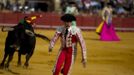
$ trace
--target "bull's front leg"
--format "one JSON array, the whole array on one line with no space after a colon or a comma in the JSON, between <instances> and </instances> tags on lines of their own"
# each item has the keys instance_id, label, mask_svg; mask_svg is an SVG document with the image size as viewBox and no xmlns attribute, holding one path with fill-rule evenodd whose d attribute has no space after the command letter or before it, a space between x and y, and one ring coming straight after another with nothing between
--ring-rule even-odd
<instances>
[{"instance_id":1,"label":"bull's front leg","mask_svg":"<svg viewBox=\"0 0 134 75\"><path fill-rule=\"evenodd\" d=\"M33 52L26 54L26 62L24 63L24 67L26 67L26 69L29 65L29 61L31 57L33 54Z\"/></svg>"},{"instance_id":2,"label":"bull's front leg","mask_svg":"<svg viewBox=\"0 0 134 75\"><path fill-rule=\"evenodd\" d=\"M18 61L17 66L21 66L21 54L22 53L18 52Z\"/></svg>"},{"instance_id":3,"label":"bull's front leg","mask_svg":"<svg viewBox=\"0 0 134 75\"><path fill-rule=\"evenodd\" d=\"M26 54L26 60L24 64L24 66L26 69L29 65L29 60L31 56L28 54Z\"/></svg>"},{"instance_id":4,"label":"bull's front leg","mask_svg":"<svg viewBox=\"0 0 134 75\"><path fill-rule=\"evenodd\" d=\"M6 59L8 55L6 52L4 55L4 57L0 65L0 68L4 68L4 64Z\"/></svg>"},{"instance_id":5,"label":"bull's front leg","mask_svg":"<svg viewBox=\"0 0 134 75\"><path fill-rule=\"evenodd\" d=\"M8 60L6 64L5 63L5 68L9 68L9 65L13 58L14 52L11 52L13 53L9 54Z\"/></svg>"}]
</instances>

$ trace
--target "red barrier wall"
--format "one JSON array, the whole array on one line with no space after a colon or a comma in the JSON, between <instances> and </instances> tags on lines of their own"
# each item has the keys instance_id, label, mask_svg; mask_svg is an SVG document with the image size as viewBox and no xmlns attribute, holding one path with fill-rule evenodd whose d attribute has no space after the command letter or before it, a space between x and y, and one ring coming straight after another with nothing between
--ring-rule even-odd
<instances>
[{"instance_id":1,"label":"red barrier wall","mask_svg":"<svg viewBox=\"0 0 134 75\"><path fill-rule=\"evenodd\" d=\"M0 24L17 24L19 20L23 18L24 16L29 15L27 16L32 15L37 15L41 14L44 16L40 18L39 18L36 23L37 25L48 26L52 27L54 26L58 26L64 24L60 21L60 17L61 15L53 13L34 13L30 14L16 13L0 13ZM102 20L101 17L97 16L82 16L80 15L75 17L77 17L77 25L83 27L97 27ZM124 28L134 28L134 18L126 18L117 17L113 18L113 23L115 27Z\"/></svg>"}]
</instances>

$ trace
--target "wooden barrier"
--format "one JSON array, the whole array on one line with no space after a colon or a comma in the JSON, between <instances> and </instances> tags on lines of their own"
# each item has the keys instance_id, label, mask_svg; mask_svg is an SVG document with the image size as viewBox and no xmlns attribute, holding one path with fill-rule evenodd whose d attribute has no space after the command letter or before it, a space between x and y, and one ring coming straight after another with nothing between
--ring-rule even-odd
<instances>
[{"instance_id":1,"label":"wooden barrier","mask_svg":"<svg viewBox=\"0 0 134 75\"><path fill-rule=\"evenodd\" d=\"M58 26L63 25L63 24L60 20L61 15L60 14L50 13L34 13L30 14L18 13L1 13L0 11L0 26L4 26L3 25L5 26L9 24L10 25L14 24L14 25L18 23L20 19L21 19L25 16L38 15L40 14L44 17L39 18L36 22L36 24L42 27L46 27L51 28ZM93 28L97 27L102 20L101 17L97 16L86 16L78 15L80 16L76 16L77 20L77 25L81 27L87 27L91 28L89 27L95 27ZM116 28L129 28L133 30L134 28L134 18L126 18L116 17L114 18L113 19L113 23Z\"/></svg>"}]
</instances>

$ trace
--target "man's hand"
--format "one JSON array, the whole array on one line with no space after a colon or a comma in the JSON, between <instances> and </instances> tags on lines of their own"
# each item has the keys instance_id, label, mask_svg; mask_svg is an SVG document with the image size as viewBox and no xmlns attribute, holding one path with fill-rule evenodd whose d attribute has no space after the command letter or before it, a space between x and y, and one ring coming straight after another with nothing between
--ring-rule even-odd
<instances>
[{"instance_id":1,"label":"man's hand","mask_svg":"<svg viewBox=\"0 0 134 75\"><path fill-rule=\"evenodd\" d=\"M86 59L82 59L82 63L84 68L86 68Z\"/></svg>"},{"instance_id":2,"label":"man's hand","mask_svg":"<svg viewBox=\"0 0 134 75\"><path fill-rule=\"evenodd\" d=\"M50 46L49 48L49 52L52 52L52 48Z\"/></svg>"},{"instance_id":3,"label":"man's hand","mask_svg":"<svg viewBox=\"0 0 134 75\"><path fill-rule=\"evenodd\" d=\"M49 54L50 55L51 55L52 49L52 47L49 47L49 52L48 50Z\"/></svg>"}]
</instances>

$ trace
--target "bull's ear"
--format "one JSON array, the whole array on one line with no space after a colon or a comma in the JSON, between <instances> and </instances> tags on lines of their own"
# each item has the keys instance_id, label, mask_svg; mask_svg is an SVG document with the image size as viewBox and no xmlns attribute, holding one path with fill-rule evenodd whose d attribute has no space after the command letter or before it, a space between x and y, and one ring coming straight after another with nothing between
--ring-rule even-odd
<instances>
[{"instance_id":1,"label":"bull's ear","mask_svg":"<svg viewBox=\"0 0 134 75\"><path fill-rule=\"evenodd\" d=\"M2 27L2 32L14 31L13 30L15 29L11 27Z\"/></svg>"}]
</instances>

